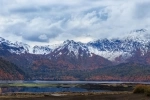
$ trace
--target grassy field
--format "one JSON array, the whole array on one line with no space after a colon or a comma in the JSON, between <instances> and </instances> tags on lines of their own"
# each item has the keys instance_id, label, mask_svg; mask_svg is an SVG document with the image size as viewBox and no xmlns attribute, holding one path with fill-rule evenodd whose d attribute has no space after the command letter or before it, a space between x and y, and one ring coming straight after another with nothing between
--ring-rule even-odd
<instances>
[{"instance_id":1,"label":"grassy field","mask_svg":"<svg viewBox=\"0 0 150 100\"><path fill-rule=\"evenodd\" d=\"M73 87L78 85L76 84L55 84L41 83L10 83L6 84L0 84L0 87Z\"/></svg>"}]
</instances>

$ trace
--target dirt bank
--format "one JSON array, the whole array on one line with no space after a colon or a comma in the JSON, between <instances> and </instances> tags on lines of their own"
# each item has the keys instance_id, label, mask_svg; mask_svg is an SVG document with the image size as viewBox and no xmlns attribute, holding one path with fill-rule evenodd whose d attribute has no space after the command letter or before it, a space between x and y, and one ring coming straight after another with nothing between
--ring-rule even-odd
<instances>
[{"instance_id":1,"label":"dirt bank","mask_svg":"<svg viewBox=\"0 0 150 100\"><path fill-rule=\"evenodd\" d=\"M2 96L0 96L0 100L150 100L150 97L148 97L142 94L135 94L127 92L115 92L113 93L63 93L47 94L43 93L39 94L21 93L17 94L6 94Z\"/></svg>"}]
</instances>

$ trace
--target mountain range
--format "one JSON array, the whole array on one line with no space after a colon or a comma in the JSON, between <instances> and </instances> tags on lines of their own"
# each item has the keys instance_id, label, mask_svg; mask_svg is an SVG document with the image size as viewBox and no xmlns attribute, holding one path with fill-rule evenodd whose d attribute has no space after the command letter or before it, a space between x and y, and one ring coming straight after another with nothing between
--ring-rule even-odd
<instances>
[{"instance_id":1,"label":"mountain range","mask_svg":"<svg viewBox=\"0 0 150 100\"><path fill-rule=\"evenodd\" d=\"M33 47L27 44L19 42L18 41L14 43L1 37L0 40L0 56L4 59L14 64L20 69L25 76L18 79L37 80L115 80L138 81L149 81L150 63L150 35L146 29L140 29L138 30L134 30L129 33L123 37L119 38L115 38L107 39L109 38L101 39L97 40L86 43L77 42L72 40L65 40L62 44L52 45L40 46L36 45ZM131 72L127 73L130 69L131 67ZM126 73L122 75L123 71ZM140 78L136 78L137 75ZM9 78L12 79L14 78Z\"/></svg>"}]
</instances>

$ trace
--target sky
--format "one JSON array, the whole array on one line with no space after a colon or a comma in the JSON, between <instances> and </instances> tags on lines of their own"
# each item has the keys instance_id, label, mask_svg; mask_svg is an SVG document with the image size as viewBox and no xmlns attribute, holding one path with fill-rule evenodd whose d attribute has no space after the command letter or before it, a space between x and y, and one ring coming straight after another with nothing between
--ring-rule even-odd
<instances>
[{"instance_id":1,"label":"sky","mask_svg":"<svg viewBox=\"0 0 150 100\"><path fill-rule=\"evenodd\" d=\"M0 36L11 41L17 41L26 43L32 45L39 45L56 44L61 43L66 40L73 40L77 41L86 42L92 41L98 39L119 37L123 36L131 31L136 29L140 29L144 28L145 29L150 30L150 0L0 0Z\"/></svg>"}]
</instances>

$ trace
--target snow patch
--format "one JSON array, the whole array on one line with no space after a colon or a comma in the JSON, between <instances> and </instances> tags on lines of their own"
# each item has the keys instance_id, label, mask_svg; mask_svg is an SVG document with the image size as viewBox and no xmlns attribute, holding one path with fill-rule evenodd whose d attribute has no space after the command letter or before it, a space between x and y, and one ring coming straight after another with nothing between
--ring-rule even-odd
<instances>
[{"instance_id":1,"label":"snow patch","mask_svg":"<svg viewBox=\"0 0 150 100\"><path fill-rule=\"evenodd\" d=\"M103 57L111 61L115 61L116 58L120 56L121 56L126 59L132 56L131 55L131 54L127 52L117 51L100 51L97 49L92 47L88 47L88 48L91 53L92 56L92 53Z\"/></svg>"}]
</instances>

